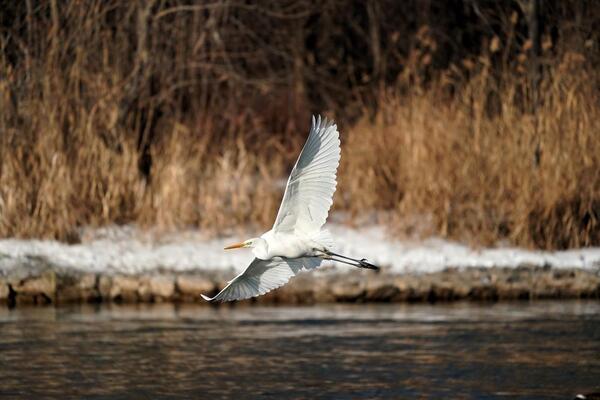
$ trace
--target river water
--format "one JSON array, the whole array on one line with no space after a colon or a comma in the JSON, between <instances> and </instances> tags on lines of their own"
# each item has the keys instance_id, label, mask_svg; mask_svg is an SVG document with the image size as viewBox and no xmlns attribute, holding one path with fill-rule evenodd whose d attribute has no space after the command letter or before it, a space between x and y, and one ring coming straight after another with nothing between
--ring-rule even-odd
<instances>
[{"instance_id":1,"label":"river water","mask_svg":"<svg viewBox=\"0 0 600 400\"><path fill-rule=\"evenodd\" d=\"M154 398L270 398L274 399L313 398L355 399L372 398L541 398L572 399L576 393L600 391L600 302L561 302L542 301L490 304L465 303L426 305L321 305L312 307L204 306L91 306L0 309L0 397Z\"/></svg>"}]
</instances>

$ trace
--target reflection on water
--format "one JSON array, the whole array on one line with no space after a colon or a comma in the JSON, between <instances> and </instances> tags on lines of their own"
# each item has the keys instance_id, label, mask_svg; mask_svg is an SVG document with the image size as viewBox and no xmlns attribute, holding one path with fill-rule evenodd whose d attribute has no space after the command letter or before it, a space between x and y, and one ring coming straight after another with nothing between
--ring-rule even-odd
<instances>
[{"instance_id":1,"label":"reflection on water","mask_svg":"<svg viewBox=\"0 0 600 400\"><path fill-rule=\"evenodd\" d=\"M408 398L412 397L481 398L511 397L571 399L575 393L598 390L600 386L600 302L523 302L495 304L314 306L310 307L210 307L165 305L58 308L0 309L0 395L20 397L32 395L125 398L188 397L203 398Z\"/></svg>"}]
</instances>

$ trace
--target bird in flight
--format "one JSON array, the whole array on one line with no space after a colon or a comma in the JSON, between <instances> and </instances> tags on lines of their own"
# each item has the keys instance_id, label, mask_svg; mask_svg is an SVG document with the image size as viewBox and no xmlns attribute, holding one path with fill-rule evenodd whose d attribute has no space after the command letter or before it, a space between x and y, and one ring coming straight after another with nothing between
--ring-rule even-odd
<instances>
[{"instance_id":1,"label":"bird in flight","mask_svg":"<svg viewBox=\"0 0 600 400\"><path fill-rule=\"evenodd\" d=\"M233 279L214 297L201 296L209 302L240 300L262 295L285 284L303 269L312 270L318 267L323 260L330 260L362 268L380 270L377 266L370 263L365 259L355 259L332 252L333 241L329 231L323 228L333 201L333 196L337 186L336 175L341 153L339 135L337 128L333 121L313 117L309 136L289 177L282 201L273 228L259 237L251 239L225 247L225 249L251 248L255 258L245 270Z\"/></svg>"}]
</instances>

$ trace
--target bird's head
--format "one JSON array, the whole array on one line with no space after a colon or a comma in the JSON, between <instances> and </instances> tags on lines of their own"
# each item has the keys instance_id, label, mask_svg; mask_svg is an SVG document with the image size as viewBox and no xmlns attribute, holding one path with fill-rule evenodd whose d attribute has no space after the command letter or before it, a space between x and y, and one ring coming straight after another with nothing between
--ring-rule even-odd
<instances>
[{"instance_id":1,"label":"bird's head","mask_svg":"<svg viewBox=\"0 0 600 400\"><path fill-rule=\"evenodd\" d=\"M227 250L241 248L252 248L256 247L258 240L258 238L252 238L245 241L233 244L225 247L224 249Z\"/></svg>"}]
</instances>

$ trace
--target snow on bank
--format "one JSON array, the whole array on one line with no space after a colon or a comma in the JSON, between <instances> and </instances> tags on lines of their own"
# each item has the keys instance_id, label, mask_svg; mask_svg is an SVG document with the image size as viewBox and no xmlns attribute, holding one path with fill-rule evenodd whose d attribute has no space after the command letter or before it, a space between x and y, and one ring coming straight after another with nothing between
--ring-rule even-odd
<instances>
[{"instance_id":1,"label":"snow on bank","mask_svg":"<svg viewBox=\"0 0 600 400\"><path fill-rule=\"evenodd\" d=\"M245 239L241 237L205 239L200 232L185 232L157 237L152 237L126 227L95 231L88 240L84 237L82 244L71 245L50 241L9 239L0 241L0 275L46 264L62 269L96 273L135 274L160 270L178 271L211 270L224 270L232 273L242 271L253 258L249 250L223 251L225 245ZM412 272L417 273L436 272L447 268L488 267L549 266L555 268L577 268L600 271L600 248L590 248L556 252L532 251L514 248L502 248L475 250L460 244L439 239L430 239L423 242L402 242L388 237L383 227L377 226L360 229L354 229L332 223L329 227L335 238L338 252L353 257L366 258L394 273ZM339 270L352 267L339 266Z\"/></svg>"}]
</instances>

